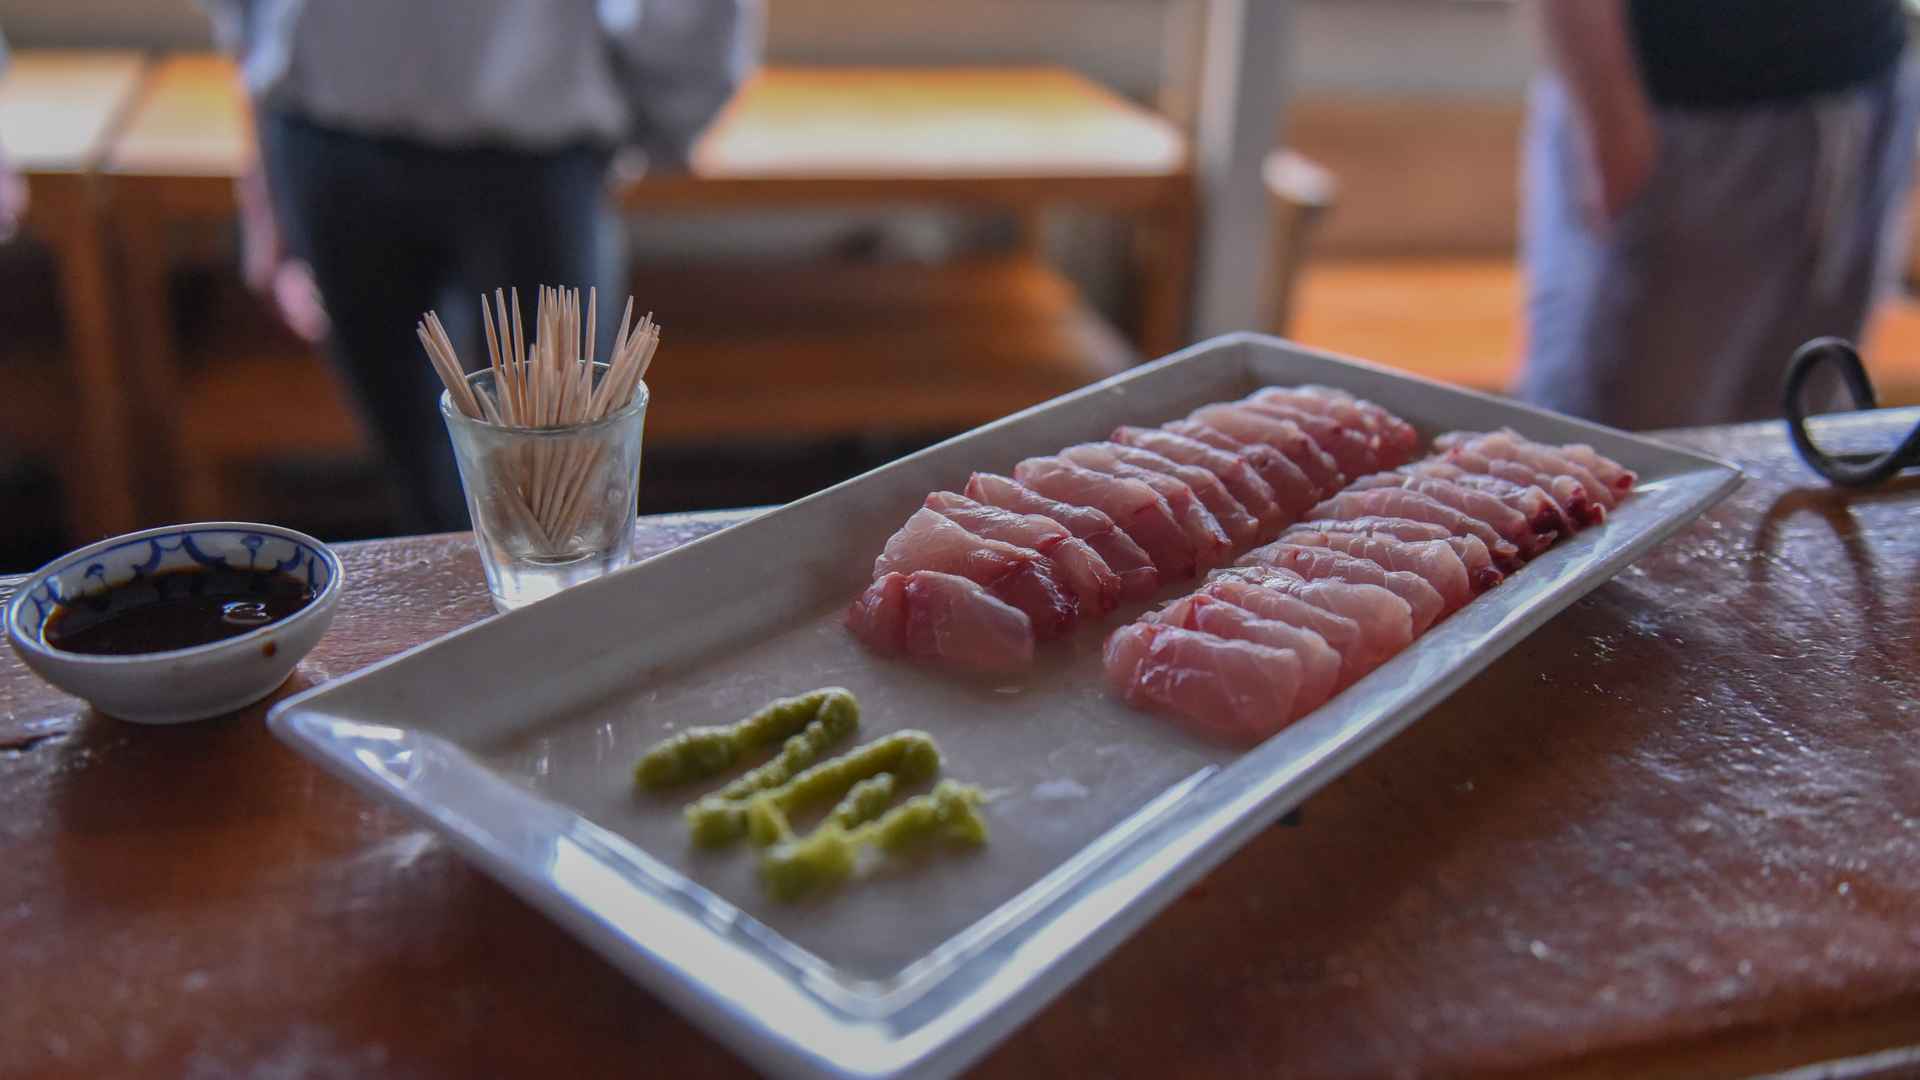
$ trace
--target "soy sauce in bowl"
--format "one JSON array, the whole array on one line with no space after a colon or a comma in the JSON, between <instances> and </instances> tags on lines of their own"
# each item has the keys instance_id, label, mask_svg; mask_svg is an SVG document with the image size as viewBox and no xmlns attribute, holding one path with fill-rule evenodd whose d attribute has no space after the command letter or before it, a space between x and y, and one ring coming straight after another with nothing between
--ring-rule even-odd
<instances>
[{"instance_id":1,"label":"soy sauce in bowl","mask_svg":"<svg viewBox=\"0 0 1920 1080\"><path fill-rule=\"evenodd\" d=\"M60 604L45 623L41 638L50 648L88 655L125 656L183 649L232 638L286 618L312 603L316 593L306 582L280 571L262 572L221 566L181 569L143 576L118 586Z\"/></svg>"}]
</instances>

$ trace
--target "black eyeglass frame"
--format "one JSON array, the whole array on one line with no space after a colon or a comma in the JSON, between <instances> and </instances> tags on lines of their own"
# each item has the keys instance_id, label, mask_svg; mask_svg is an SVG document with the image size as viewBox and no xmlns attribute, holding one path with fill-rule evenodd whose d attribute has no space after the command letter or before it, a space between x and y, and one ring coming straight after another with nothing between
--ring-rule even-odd
<instances>
[{"instance_id":1,"label":"black eyeglass frame","mask_svg":"<svg viewBox=\"0 0 1920 1080\"><path fill-rule=\"evenodd\" d=\"M1784 410L1790 436L1800 457L1816 472L1840 486L1867 487L1885 482L1904 469L1920 466L1920 422L1894 449L1878 454L1856 453L1829 454L1816 445L1807 431L1804 392L1807 381L1822 363L1836 364L1857 409L1877 409L1877 396L1857 351L1851 343L1838 337L1821 337L1805 343L1794 353L1784 383Z\"/></svg>"}]
</instances>

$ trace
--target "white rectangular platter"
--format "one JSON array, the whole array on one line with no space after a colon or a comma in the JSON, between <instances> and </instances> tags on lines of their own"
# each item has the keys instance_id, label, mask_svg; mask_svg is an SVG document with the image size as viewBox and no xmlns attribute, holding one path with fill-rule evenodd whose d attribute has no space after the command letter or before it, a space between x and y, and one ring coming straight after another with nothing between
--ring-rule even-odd
<instances>
[{"instance_id":1,"label":"white rectangular platter","mask_svg":"<svg viewBox=\"0 0 1920 1080\"><path fill-rule=\"evenodd\" d=\"M1250 334L1219 338L1005 419L550 600L469 628L282 703L269 716L275 733L346 781L435 825L470 858L758 1067L783 1074L869 1077L952 1074L990 1047L1240 844L1406 726L1542 623L1728 493L1740 480L1734 466L1660 443ZM1006 472L1021 458L1107 435L1119 423L1156 424L1271 383L1339 385L1407 417L1428 438L1446 429L1511 426L1538 440L1587 442L1640 473L1641 487L1606 523L1561 543L1312 714L1244 753L1197 740L1163 719L1131 710L1102 691L1099 644L1138 607L1044 649L1039 668L1020 678L970 682L870 656L838 624L884 542L932 489L960 489L971 470ZM863 705L861 740L906 727L930 731L944 752L944 774L997 792L984 811L993 835L985 850L909 861L807 903L776 904L760 891L749 849L704 853L689 846L679 808L704 787L669 798L636 794L630 768L648 745L686 726L730 722L779 697L835 683L853 689Z\"/></svg>"}]
</instances>

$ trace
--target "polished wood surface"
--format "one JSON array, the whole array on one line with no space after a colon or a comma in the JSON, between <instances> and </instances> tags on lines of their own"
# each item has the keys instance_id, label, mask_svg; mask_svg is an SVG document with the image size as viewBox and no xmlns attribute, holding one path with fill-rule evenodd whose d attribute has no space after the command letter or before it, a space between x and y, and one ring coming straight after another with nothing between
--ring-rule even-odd
<instances>
[{"instance_id":1,"label":"polished wood surface","mask_svg":"<svg viewBox=\"0 0 1920 1080\"><path fill-rule=\"evenodd\" d=\"M1877 1052L1888 1076L1920 1065L1920 701L1919 476L1868 493L1831 490L1794 458L1777 424L1679 433L1675 439L1739 461L1749 479L1727 502L1564 612L1392 742L1306 802L1299 826L1268 829L1172 905L979 1064L981 1076L1390 1076L1496 1070L1531 1075L1740 1075ZM270 738L259 705L235 717L165 730L126 726L48 688L7 655L0 665L0 966L19 989L0 1013L0 1074L99 1076L210 1073L744 1075L741 1063L399 813L369 803ZM344 546L348 586L336 624L287 689L334 678L490 613L471 543L456 535ZM647 519L641 551L663 551L731 517ZM1841 422L1848 439L1886 445L1920 418L1913 410Z\"/></svg>"},{"instance_id":2,"label":"polished wood surface","mask_svg":"<svg viewBox=\"0 0 1920 1080\"><path fill-rule=\"evenodd\" d=\"M0 82L0 144L8 161L28 179L30 198L26 227L53 251L68 368L59 380L47 380L36 372L0 371L0 388L12 408L72 418L28 450L51 456L65 492L67 525L74 535L91 538L129 530L137 521L128 433L131 415L120 355L111 293L104 208L94 175L143 80L147 61L139 53L124 51L27 50L14 55ZM16 436L32 436L40 424L9 428Z\"/></svg>"}]
</instances>

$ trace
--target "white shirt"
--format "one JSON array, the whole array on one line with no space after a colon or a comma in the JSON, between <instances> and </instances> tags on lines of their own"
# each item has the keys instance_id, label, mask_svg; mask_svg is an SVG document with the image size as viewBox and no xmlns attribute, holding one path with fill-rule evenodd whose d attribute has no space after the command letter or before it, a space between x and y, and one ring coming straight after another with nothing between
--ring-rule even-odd
<instances>
[{"instance_id":1,"label":"white shirt","mask_svg":"<svg viewBox=\"0 0 1920 1080\"><path fill-rule=\"evenodd\" d=\"M537 150L584 141L640 147L654 166L682 164L695 139L751 71L760 51L760 0L204 0L222 45L238 54L247 87L255 99L333 127L451 146L497 145Z\"/></svg>"}]
</instances>

